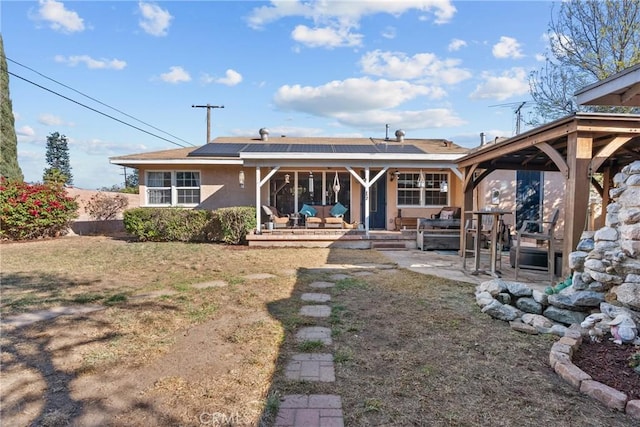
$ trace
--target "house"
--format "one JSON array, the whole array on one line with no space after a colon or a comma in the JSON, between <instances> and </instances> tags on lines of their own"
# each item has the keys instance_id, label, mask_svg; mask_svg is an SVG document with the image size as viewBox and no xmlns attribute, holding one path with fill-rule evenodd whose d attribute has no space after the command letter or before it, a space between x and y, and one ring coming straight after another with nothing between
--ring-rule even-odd
<instances>
[{"instance_id":1,"label":"house","mask_svg":"<svg viewBox=\"0 0 640 427\"><path fill-rule=\"evenodd\" d=\"M345 223L358 224L368 234L369 230L395 230L400 223L397 218L429 217L445 206L460 205L462 201L462 176L455 163L469 151L445 139L408 139L402 130L395 131L395 138L344 138L269 136L269 130L262 128L256 137L220 137L202 146L113 157L109 163L139 169L140 206L153 207L178 206L203 209L213 209L232 206L256 206L258 235L264 230L267 219L262 206L273 206L285 214L297 214L304 204L320 206L333 205L339 202L348 209L344 217Z\"/></svg>"}]
</instances>

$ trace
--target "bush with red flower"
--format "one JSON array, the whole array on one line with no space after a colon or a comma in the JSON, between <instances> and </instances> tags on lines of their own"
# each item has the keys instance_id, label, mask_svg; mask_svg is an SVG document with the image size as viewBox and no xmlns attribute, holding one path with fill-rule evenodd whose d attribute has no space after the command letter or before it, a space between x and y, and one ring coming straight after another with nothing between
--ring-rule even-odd
<instances>
[{"instance_id":1,"label":"bush with red flower","mask_svg":"<svg viewBox=\"0 0 640 427\"><path fill-rule=\"evenodd\" d=\"M72 220L78 216L78 204L73 197L68 196L63 186L58 184L31 184L0 178L0 239L25 240L46 237L55 237L67 230Z\"/></svg>"}]
</instances>

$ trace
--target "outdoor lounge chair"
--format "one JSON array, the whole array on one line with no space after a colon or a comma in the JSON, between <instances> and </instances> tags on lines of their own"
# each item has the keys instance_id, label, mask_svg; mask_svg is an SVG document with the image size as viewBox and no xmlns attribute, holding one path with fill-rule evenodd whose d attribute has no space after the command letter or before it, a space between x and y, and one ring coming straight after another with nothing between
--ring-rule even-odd
<instances>
[{"instance_id":1,"label":"outdoor lounge chair","mask_svg":"<svg viewBox=\"0 0 640 427\"><path fill-rule=\"evenodd\" d=\"M288 226L290 219L288 215L281 214L276 207L263 205L262 207L265 213L268 217L270 222L272 222L274 228L285 228Z\"/></svg>"},{"instance_id":2,"label":"outdoor lounge chair","mask_svg":"<svg viewBox=\"0 0 640 427\"><path fill-rule=\"evenodd\" d=\"M555 275L555 264L554 235L555 229L559 215L559 209L555 208L548 221L533 221L525 220L517 233L517 237L515 259L515 279L517 280L521 261L520 258L523 238L528 238L546 242L547 250L547 266L549 273L549 278L552 286ZM534 229L539 231L532 231L532 224Z\"/></svg>"}]
</instances>

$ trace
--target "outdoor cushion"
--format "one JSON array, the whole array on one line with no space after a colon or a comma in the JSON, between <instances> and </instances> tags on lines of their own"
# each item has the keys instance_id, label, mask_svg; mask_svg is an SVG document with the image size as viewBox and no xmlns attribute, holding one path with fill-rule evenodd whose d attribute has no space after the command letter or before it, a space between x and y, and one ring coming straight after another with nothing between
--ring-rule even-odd
<instances>
[{"instance_id":1,"label":"outdoor cushion","mask_svg":"<svg viewBox=\"0 0 640 427\"><path fill-rule=\"evenodd\" d=\"M304 215L308 217L312 217L316 216L317 212L317 210L312 207L305 204L304 203L302 207L299 212L299 213Z\"/></svg>"},{"instance_id":2,"label":"outdoor cushion","mask_svg":"<svg viewBox=\"0 0 640 427\"><path fill-rule=\"evenodd\" d=\"M347 212L348 209L343 205L339 202L331 208L330 212L329 212L331 216L335 217L339 217L343 215Z\"/></svg>"},{"instance_id":3,"label":"outdoor cushion","mask_svg":"<svg viewBox=\"0 0 640 427\"><path fill-rule=\"evenodd\" d=\"M440 214L440 219L453 219L454 213L453 211L446 210L442 210Z\"/></svg>"}]
</instances>

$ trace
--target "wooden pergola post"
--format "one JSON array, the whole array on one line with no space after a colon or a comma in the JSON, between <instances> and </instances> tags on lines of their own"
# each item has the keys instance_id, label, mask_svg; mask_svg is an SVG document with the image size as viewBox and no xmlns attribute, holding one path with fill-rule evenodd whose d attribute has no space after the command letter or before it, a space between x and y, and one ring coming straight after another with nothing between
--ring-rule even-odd
<instances>
[{"instance_id":1,"label":"wooden pergola post","mask_svg":"<svg viewBox=\"0 0 640 427\"><path fill-rule=\"evenodd\" d=\"M574 251L587 224L587 214L589 206L590 184L589 168L592 154L593 138L589 135L573 132L568 135L567 144L567 154L566 159L568 167L568 176L566 184L564 219L563 254L569 254ZM563 277L569 273L568 260L563 256L562 271Z\"/></svg>"}]
</instances>

